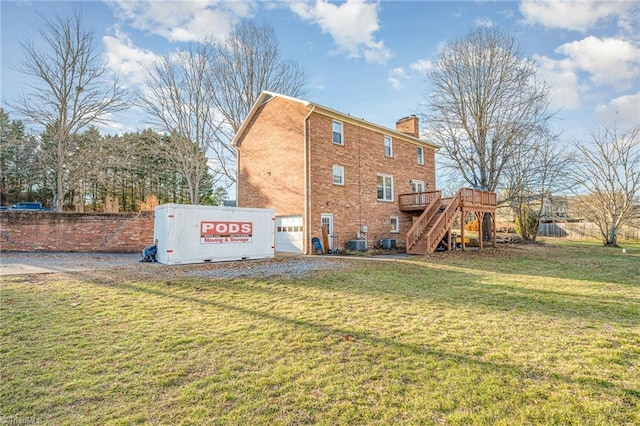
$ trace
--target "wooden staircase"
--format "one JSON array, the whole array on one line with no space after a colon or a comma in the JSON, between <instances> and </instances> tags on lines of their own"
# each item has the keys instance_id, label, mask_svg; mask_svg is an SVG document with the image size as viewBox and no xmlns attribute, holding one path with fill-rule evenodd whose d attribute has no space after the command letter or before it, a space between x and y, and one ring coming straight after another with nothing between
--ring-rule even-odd
<instances>
[{"instance_id":1,"label":"wooden staircase","mask_svg":"<svg viewBox=\"0 0 640 426\"><path fill-rule=\"evenodd\" d=\"M406 253L420 255L433 253L443 239L451 229L454 221L460 209L464 212L466 207L468 211L495 212L496 202L496 193L465 188L458 191L454 197L448 198L441 198L441 191L435 191L426 193L400 195L400 210L405 211L424 210L406 234Z\"/></svg>"},{"instance_id":2,"label":"wooden staircase","mask_svg":"<svg viewBox=\"0 0 640 426\"><path fill-rule=\"evenodd\" d=\"M438 193L416 221L408 232L406 238L406 251L410 254L427 254L433 252L452 225L458 207L460 196L460 192L457 193L455 197L448 199L442 199L439 190Z\"/></svg>"}]
</instances>

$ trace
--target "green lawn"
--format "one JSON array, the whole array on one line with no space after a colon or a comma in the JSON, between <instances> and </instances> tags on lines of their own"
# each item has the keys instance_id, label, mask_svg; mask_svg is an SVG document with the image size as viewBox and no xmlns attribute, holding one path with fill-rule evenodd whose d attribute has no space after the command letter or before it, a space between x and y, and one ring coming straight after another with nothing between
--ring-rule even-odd
<instances>
[{"instance_id":1,"label":"green lawn","mask_svg":"<svg viewBox=\"0 0 640 426\"><path fill-rule=\"evenodd\" d=\"M0 304L0 424L155 424L324 424L328 425L379 424L640 424L640 245L624 244L628 253L591 244L556 242L542 246L517 246L479 252L454 252L390 262L354 259L347 268L316 273L298 280L280 276L257 279L209 280L198 278L167 278L154 283L119 271L2 277Z\"/></svg>"}]
</instances>

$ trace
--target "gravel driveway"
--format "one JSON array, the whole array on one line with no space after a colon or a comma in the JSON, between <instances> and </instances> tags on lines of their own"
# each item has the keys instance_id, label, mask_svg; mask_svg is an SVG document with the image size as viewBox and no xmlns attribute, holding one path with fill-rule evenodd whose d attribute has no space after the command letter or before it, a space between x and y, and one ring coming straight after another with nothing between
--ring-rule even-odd
<instances>
[{"instance_id":1,"label":"gravel driveway","mask_svg":"<svg viewBox=\"0 0 640 426\"><path fill-rule=\"evenodd\" d=\"M64 272L110 269L111 268L139 263L140 254L104 253L59 253L37 252L28 253L22 252L2 252L0 255L0 275L11 275L41 273Z\"/></svg>"},{"instance_id":2,"label":"gravel driveway","mask_svg":"<svg viewBox=\"0 0 640 426\"><path fill-rule=\"evenodd\" d=\"M140 263L140 254L98 253L26 253L4 252L0 254L0 276L7 275L91 271L96 270L116 270L129 276L138 276L142 278L166 278L182 276L218 279L226 279L240 277L263 277L277 275L300 277L314 271L341 268L351 264L347 259L329 256L292 256L288 254L276 254L275 259L252 260L231 262L205 263L169 266L158 263Z\"/></svg>"}]
</instances>

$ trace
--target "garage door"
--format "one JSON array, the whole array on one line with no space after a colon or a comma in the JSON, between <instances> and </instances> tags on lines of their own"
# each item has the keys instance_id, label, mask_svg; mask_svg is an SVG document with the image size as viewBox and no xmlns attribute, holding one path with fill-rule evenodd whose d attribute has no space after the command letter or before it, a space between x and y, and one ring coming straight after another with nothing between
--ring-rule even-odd
<instances>
[{"instance_id":1,"label":"garage door","mask_svg":"<svg viewBox=\"0 0 640 426\"><path fill-rule=\"evenodd\" d=\"M297 252L302 253L303 247L303 235L302 216L289 216L285 217L276 217L276 241L275 250L283 252Z\"/></svg>"}]
</instances>

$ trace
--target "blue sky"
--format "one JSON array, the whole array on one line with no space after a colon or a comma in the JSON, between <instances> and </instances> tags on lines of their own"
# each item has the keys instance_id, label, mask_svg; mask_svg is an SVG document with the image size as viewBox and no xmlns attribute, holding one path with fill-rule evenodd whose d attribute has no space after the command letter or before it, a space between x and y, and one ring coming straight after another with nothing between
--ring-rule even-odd
<instances>
[{"instance_id":1,"label":"blue sky","mask_svg":"<svg viewBox=\"0 0 640 426\"><path fill-rule=\"evenodd\" d=\"M428 90L425 74L436 60L440 48L478 26L499 26L512 31L527 55L536 61L540 74L552 90L552 106L558 113L554 126L563 132L563 140L582 138L598 123L609 124L615 117L623 125L640 126L640 3L636 1L608 2L526 2L504 1L481 2L435 1L349 1L278 2L201 0L196 2L182 1L126 1L122 0L63 2L1 0L1 78L2 102L4 109L25 87L26 80L13 68L24 57L18 41L36 38L39 16L65 15L75 6L80 6L85 16L86 27L94 32L103 57L128 88L135 90L145 79L145 66L164 54L179 50L208 36L225 37L233 23L245 17L274 26L283 57L297 61L308 71L307 100L392 128L397 119L423 111L424 97ZM119 133L149 127L133 106L129 112L111 117L109 125L100 128L105 133Z\"/></svg>"}]
</instances>

